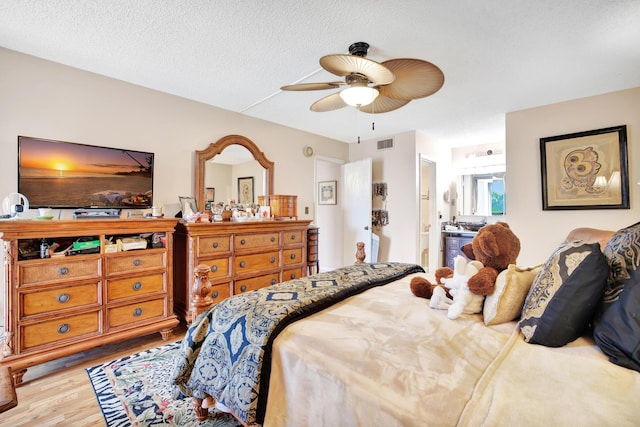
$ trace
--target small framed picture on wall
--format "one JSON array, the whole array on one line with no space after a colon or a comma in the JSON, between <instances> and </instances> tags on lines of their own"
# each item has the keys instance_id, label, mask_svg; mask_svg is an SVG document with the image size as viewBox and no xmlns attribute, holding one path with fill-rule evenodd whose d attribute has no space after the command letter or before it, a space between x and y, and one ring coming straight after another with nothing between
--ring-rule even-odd
<instances>
[{"instance_id":1,"label":"small framed picture on wall","mask_svg":"<svg viewBox=\"0 0 640 427\"><path fill-rule=\"evenodd\" d=\"M337 181L323 181L319 182L318 195L318 205L337 205Z\"/></svg>"}]
</instances>

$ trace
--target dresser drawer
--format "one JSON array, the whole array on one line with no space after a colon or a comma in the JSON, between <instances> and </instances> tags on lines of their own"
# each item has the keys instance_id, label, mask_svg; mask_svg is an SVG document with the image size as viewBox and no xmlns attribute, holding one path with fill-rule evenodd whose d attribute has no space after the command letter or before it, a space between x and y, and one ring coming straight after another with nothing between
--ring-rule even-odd
<instances>
[{"instance_id":1,"label":"dresser drawer","mask_svg":"<svg viewBox=\"0 0 640 427\"><path fill-rule=\"evenodd\" d=\"M164 316L165 299L163 298L154 300L141 302L127 305L122 307L110 308L108 311L108 324L110 328L117 327L154 318Z\"/></svg>"},{"instance_id":2,"label":"dresser drawer","mask_svg":"<svg viewBox=\"0 0 640 427\"><path fill-rule=\"evenodd\" d=\"M237 280L234 285L234 294L237 294L254 290L258 289L275 284L279 282L279 273L272 273L274 274L265 275L257 277L241 280Z\"/></svg>"},{"instance_id":3,"label":"dresser drawer","mask_svg":"<svg viewBox=\"0 0 640 427\"><path fill-rule=\"evenodd\" d=\"M81 338L100 333L100 311L60 318L35 324L20 326L21 350L31 349L42 345L54 343L58 341L64 341L75 338Z\"/></svg>"},{"instance_id":4,"label":"dresser drawer","mask_svg":"<svg viewBox=\"0 0 640 427\"><path fill-rule=\"evenodd\" d=\"M97 305L101 303L98 283L91 283L52 289L40 290L36 292L26 292L20 293L20 297L22 310L20 314L20 318L27 317L33 315L52 312L85 306Z\"/></svg>"},{"instance_id":5,"label":"dresser drawer","mask_svg":"<svg viewBox=\"0 0 640 427\"><path fill-rule=\"evenodd\" d=\"M196 245L197 251L196 257L204 257L224 253L230 251L230 235L223 235L219 236L203 236L199 237Z\"/></svg>"},{"instance_id":6,"label":"dresser drawer","mask_svg":"<svg viewBox=\"0 0 640 427\"><path fill-rule=\"evenodd\" d=\"M164 273L138 276L107 280L107 301L109 302L124 298L140 296L156 292L161 292L165 290L164 281Z\"/></svg>"},{"instance_id":7,"label":"dresser drawer","mask_svg":"<svg viewBox=\"0 0 640 427\"><path fill-rule=\"evenodd\" d=\"M303 231L284 231L283 234L283 244L286 245L299 244L303 243Z\"/></svg>"},{"instance_id":8,"label":"dresser drawer","mask_svg":"<svg viewBox=\"0 0 640 427\"><path fill-rule=\"evenodd\" d=\"M279 233L265 233L261 234L234 235L234 246L235 250L250 249L258 248L279 247Z\"/></svg>"},{"instance_id":9,"label":"dresser drawer","mask_svg":"<svg viewBox=\"0 0 640 427\"><path fill-rule=\"evenodd\" d=\"M209 279L212 280L220 278L228 277L230 274L229 268L230 264L229 258L229 257L211 260L203 260L198 263L209 266Z\"/></svg>"},{"instance_id":10,"label":"dresser drawer","mask_svg":"<svg viewBox=\"0 0 640 427\"><path fill-rule=\"evenodd\" d=\"M287 249L283 251L283 265L288 265L297 264L302 262L302 258L303 250L301 247L296 249Z\"/></svg>"},{"instance_id":11,"label":"dresser drawer","mask_svg":"<svg viewBox=\"0 0 640 427\"><path fill-rule=\"evenodd\" d=\"M165 268L165 252L159 252L139 251L131 254L121 255L105 256L105 272L107 276L120 273L136 274L137 272L142 271L161 268Z\"/></svg>"},{"instance_id":12,"label":"dresser drawer","mask_svg":"<svg viewBox=\"0 0 640 427\"><path fill-rule=\"evenodd\" d=\"M275 268L279 267L279 251L272 251L264 253L236 256L234 263L234 272L236 275L240 274L256 272L265 269Z\"/></svg>"},{"instance_id":13,"label":"dresser drawer","mask_svg":"<svg viewBox=\"0 0 640 427\"><path fill-rule=\"evenodd\" d=\"M303 267L300 267L296 268L284 270L283 269L282 278L282 282L297 279L303 277Z\"/></svg>"},{"instance_id":14,"label":"dresser drawer","mask_svg":"<svg viewBox=\"0 0 640 427\"><path fill-rule=\"evenodd\" d=\"M213 303L216 304L223 300L227 298L231 295L231 287L230 283L223 283L225 284L220 284L212 286L210 295L213 300Z\"/></svg>"},{"instance_id":15,"label":"dresser drawer","mask_svg":"<svg viewBox=\"0 0 640 427\"><path fill-rule=\"evenodd\" d=\"M46 260L42 262L32 263L19 263L19 286L40 283L46 283L67 282L71 280L88 279L99 279L101 275L99 258L83 256L72 256L59 260Z\"/></svg>"}]
</instances>

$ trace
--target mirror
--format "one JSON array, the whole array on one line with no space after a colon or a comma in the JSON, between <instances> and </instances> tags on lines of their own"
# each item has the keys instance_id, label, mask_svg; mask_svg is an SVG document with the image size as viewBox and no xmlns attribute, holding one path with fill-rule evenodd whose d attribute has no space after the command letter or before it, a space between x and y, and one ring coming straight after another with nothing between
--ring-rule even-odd
<instances>
[{"instance_id":1,"label":"mirror","mask_svg":"<svg viewBox=\"0 0 640 427\"><path fill-rule=\"evenodd\" d=\"M505 191L505 171L496 172L490 173L477 173L464 175L460 175L457 189L459 196L458 200L459 208L459 215L482 216L502 215L506 214Z\"/></svg>"},{"instance_id":2,"label":"mirror","mask_svg":"<svg viewBox=\"0 0 640 427\"><path fill-rule=\"evenodd\" d=\"M230 147L230 150L234 151L238 148L243 147L251 154L253 158L264 170L264 182L253 187L256 193L254 199L257 203L257 197L262 192L261 189L264 188L265 195L265 200L268 200L268 196L273 194L273 185L274 163L268 159L250 139L239 135L227 135L216 142L211 144L205 150L196 150L196 157L194 177L197 204L199 212L204 212L207 199L211 197L207 194L207 187L215 187L215 185L206 186L207 178L207 171L211 169L208 164L216 156L221 154L226 148ZM214 196L216 201L223 200L221 195L218 197Z\"/></svg>"}]
</instances>

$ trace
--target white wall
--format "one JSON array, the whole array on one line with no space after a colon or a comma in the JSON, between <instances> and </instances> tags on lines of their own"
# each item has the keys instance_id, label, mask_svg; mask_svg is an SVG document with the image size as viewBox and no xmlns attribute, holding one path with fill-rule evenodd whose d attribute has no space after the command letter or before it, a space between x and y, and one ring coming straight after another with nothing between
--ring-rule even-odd
<instances>
[{"instance_id":1,"label":"white wall","mask_svg":"<svg viewBox=\"0 0 640 427\"><path fill-rule=\"evenodd\" d=\"M522 250L518 259L518 264L529 265L544 262L571 229L581 226L616 230L640 221L640 207L638 201L640 186L636 184L640 179L640 88L627 90L509 113L506 117L506 164L507 214L505 218L521 241ZM617 125L627 125L630 189L630 209L571 210L563 211L542 211L541 168L539 138L610 127Z\"/></svg>"},{"instance_id":2,"label":"white wall","mask_svg":"<svg viewBox=\"0 0 640 427\"><path fill-rule=\"evenodd\" d=\"M359 144L350 144L349 149L349 156L350 162L367 158L372 158L372 182L386 182L388 191L387 208L389 215L389 225L372 230L380 237L378 261L385 261L416 262L417 243L414 238L416 233L416 224L418 213L416 194L417 176L415 157L415 132L409 132L393 136L394 142L394 148L377 151L377 143L378 139L363 141Z\"/></svg>"},{"instance_id":3,"label":"white wall","mask_svg":"<svg viewBox=\"0 0 640 427\"><path fill-rule=\"evenodd\" d=\"M224 202L233 198L232 173L232 165L221 164L209 162L205 162L206 173L205 171L205 187L215 188L214 201L215 203Z\"/></svg>"},{"instance_id":4,"label":"white wall","mask_svg":"<svg viewBox=\"0 0 640 427\"><path fill-rule=\"evenodd\" d=\"M254 141L271 161L275 161L274 188L276 193L298 195L299 216L303 219L312 219L313 209L308 215L304 215L304 206L313 206L314 194L314 174L313 159L304 157L302 150L305 145L311 146L317 155L343 159L348 159L348 145L344 143L217 108L1 48L0 50L0 197L17 190L17 135L24 135L66 141L155 152L155 202L164 206L165 215L172 216L179 210L178 195L193 195L194 151L203 149L227 134L240 134ZM63 217L71 217L71 211L65 211ZM0 268L4 277L3 263L0 258Z\"/></svg>"}]
</instances>

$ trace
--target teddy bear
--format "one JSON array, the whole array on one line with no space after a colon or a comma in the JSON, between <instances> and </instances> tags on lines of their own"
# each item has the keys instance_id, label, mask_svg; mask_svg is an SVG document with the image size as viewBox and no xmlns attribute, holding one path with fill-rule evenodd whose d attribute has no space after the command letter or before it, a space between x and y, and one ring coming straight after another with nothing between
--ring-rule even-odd
<instances>
[{"instance_id":1,"label":"teddy bear","mask_svg":"<svg viewBox=\"0 0 640 427\"><path fill-rule=\"evenodd\" d=\"M437 288L442 288L441 290L448 299L452 298L447 288L444 288L442 280L445 278L449 278L453 276L453 270L448 267L443 267L436 269L435 274L436 283L432 284L429 280L421 276L416 276L411 279L410 286L411 291L415 296L428 299L431 299L434 292Z\"/></svg>"},{"instance_id":2,"label":"teddy bear","mask_svg":"<svg viewBox=\"0 0 640 427\"><path fill-rule=\"evenodd\" d=\"M443 298L444 294L441 288L435 290L430 303L431 308L447 309L447 316L451 319L456 319L463 314L474 314L482 312L484 296L471 293L467 286L468 280L480 271L483 267L482 263L476 260L468 261L464 256L460 255L455 257L454 262L454 272L453 277L443 279L444 287L448 288L452 299Z\"/></svg>"},{"instance_id":3,"label":"teddy bear","mask_svg":"<svg viewBox=\"0 0 640 427\"><path fill-rule=\"evenodd\" d=\"M508 224L503 222L496 223L487 225L481 228L470 244L463 245L462 251L467 258L480 261L484 266L479 272L472 277L468 283L469 290L473 293L479 295L491 295L495 288L495 281L499 273L507 268L509 264L515 264L520 251L520 242L518 238L511 230ZM434 291L443 285L442 278L453 277L453 270L448 267L442 267L435 270L436 283L434 284L425 278L418 276L411 279L410 288L414 296L431 299ZM451 298L447 288L437 291L440 298L441 291L445 291L447 298Z\"/></svg>"},{"instance_id":4,"label":"teddy bear","mask_svg":"<svg viewBox=\"0 0 640 427\"><path fill-rule=\"evenodd\" d=\"M515 264L520 251L520 241L510 228L508 224L504 222L498 222L496 223L487 225L481 228L473 239L471 243L467 244L462 247L462 251L469 260L476 260L481 262L484 267L480 269L477 273L469 278L467 285L469 289L473 294L486 296L492 294L495 289L495 282L499 273L507 268L509 264Z\"/></svg>"}]
</instances>

